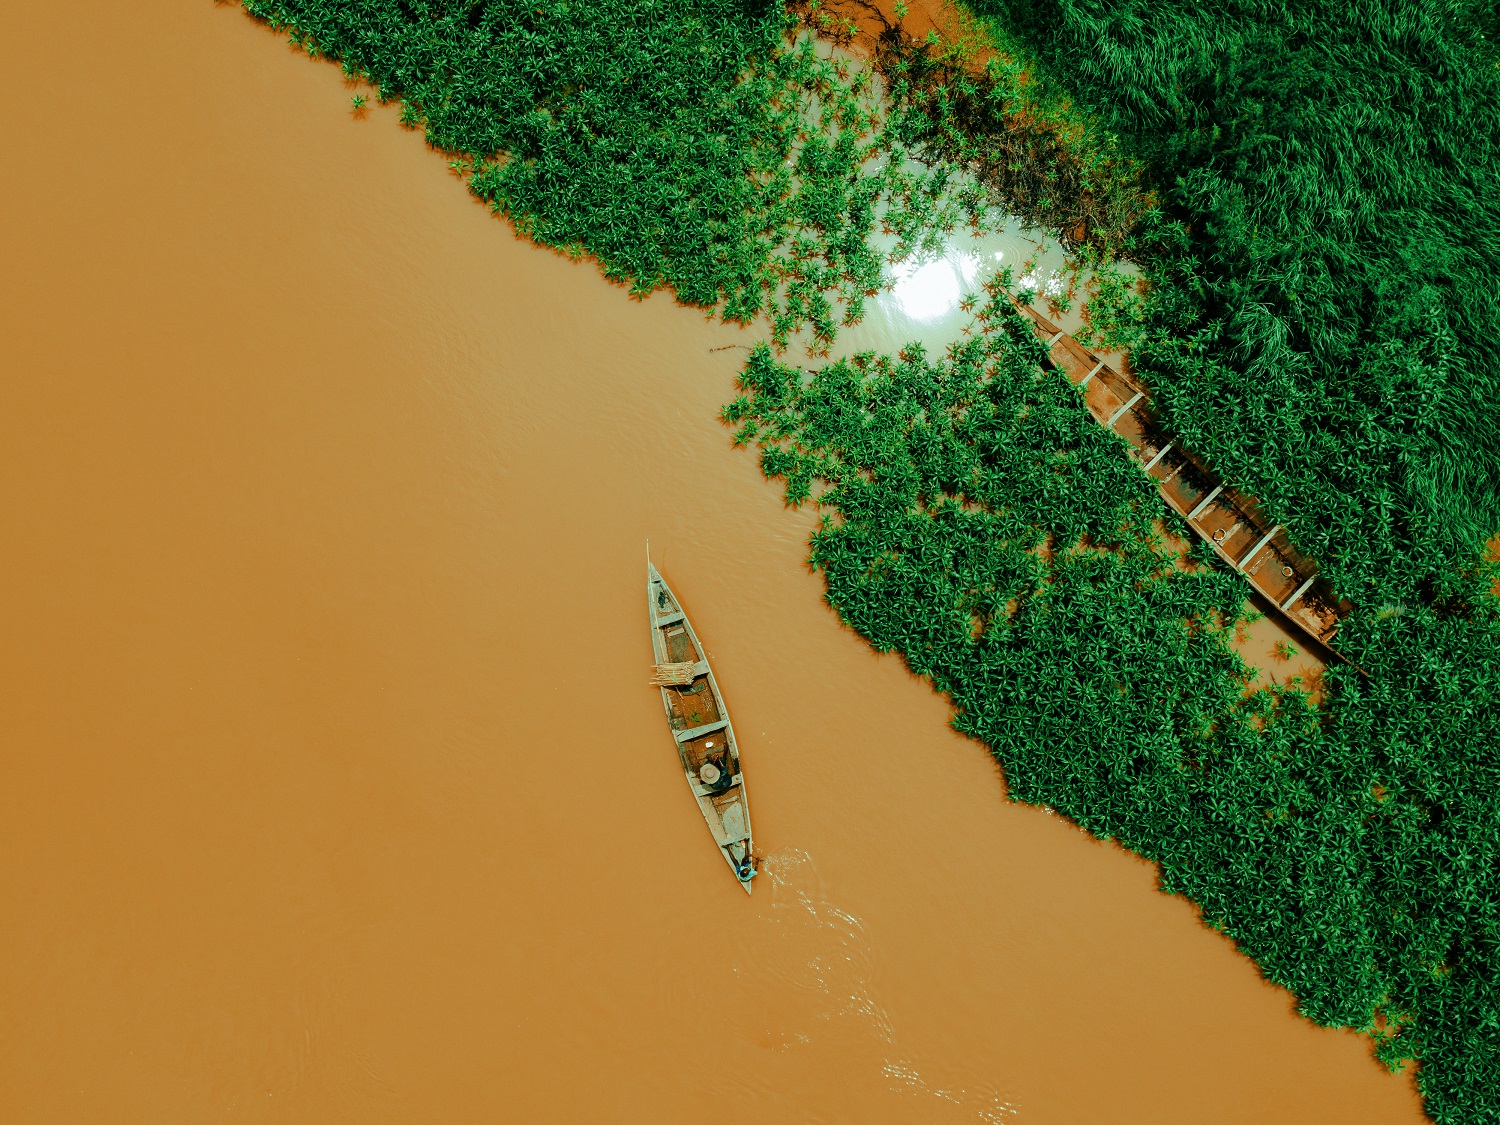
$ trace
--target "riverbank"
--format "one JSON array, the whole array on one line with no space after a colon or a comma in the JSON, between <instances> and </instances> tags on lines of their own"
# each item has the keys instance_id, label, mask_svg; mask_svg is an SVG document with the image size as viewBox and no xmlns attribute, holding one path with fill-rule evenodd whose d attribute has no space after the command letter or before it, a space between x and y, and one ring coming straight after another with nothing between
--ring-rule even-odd
<instances>
[{"instance_id":1,"label":"riverbank","mask_svg":"<svg viewBox=\"0 0 1500 1125\"><path fill-rule=\"evenodd\" d=\"M1412 9L1397 34L1375 10L1302 12L1290 36L1280 20L1184 12L1174 21L1135 18L1126 4L1085 17L1073 9L980 3L1005 43L1029 44L1026 72L1049 104L1069 103L1143 162L1163 201L1130 238L1151 290L1144 304L1112 310L1107 342L1131 349L1136 374L1163 403L1172 430L1259 497L1356 608L1340 637L1371 682L1342 667L1323 675L1324 703L1294 749L1260 746L1261 765L1234 757L1235 722L1210 726L1211 754L1229 754L1203 801L1162 799L1138 815L1093 780L1148 757L1153 723L1134 726L1141 751L1108 755L1079 728L1074 756L1049 753L1027 766L1013 746L1036 731L1030 715L978 728L1018 789L1069 810L1101 835L1135 830L1138 847L1166 863L1166 884L1186 891L1319 1020L1366 1028L1388 1064L1419 1057L1430 1110L1438 1121L1496 1120L1495 950L1500 852L1493 747L1500 744L1500 613L1480 546L1495 528L1500 422L1481 380L1500 310L1493 279L1500 264L1495 145L1471 145L1469 121L1496 99L1495 50L1472 11L1436 21ZM911 601L861 588L880 572L849 570L831 596L882 647L897 648L975 711L985 709L990 658L973 650L962 608L988 598L984 574L968 589L941 565L922 562ZM768 375L753 371L740 414L795 439L799 455L767 462L798 496L857 441L855 431L822 423L833 412L858 409L858 390L829 376L821 400L801 393L754 402ZM823 548L866 535L867 559L945 557L930 530L906 514L972 502L981 483L943 469L898 512L861 511L857 532L842 507ZM910 404L926 422L862 467L873 481L904 478L934 427L924 404ZM1129 695L1173 649L1142 655L1124 635L1107 666ZM1239 873L1211 854L1261 838L1268 822L1282 838ZM946 435L956 462L977 452L974 431ZM1022 536L1049 535L1054 513L1034 511ZM1184 739L1174 757L1193 766L1206 752ZM1387 74L1403 75L1403 100L1390 102ZM1011 692L1029 668L1005 662ZM1123 623L1153 614L1111 606ZM1078 683L1102 672L1082 663ZM1321 46L1336 27L1339 51ZM1168 729L1194 731L1190 715Z\"/></svg>"},{"instance_id":2,"label":"riverbank","mask_svg":"<svg viewBox=\"0 0 1500 1125\"><path fill-rule=\"evenodd\" d=\"M1409 1083L1379 1073L1356 1038L1311 1027L1184 903L1155 893L1151 866L1039 810L1005 804L995 766L944 725L944 701L839 625L802 562L808 522L791 516L714 419L752 337L659 295L638 302L595 270L524 242L477 204L387 106L356 120L336 67L312 64L231 8L160 1L77 23L59 8L12 15L0 55L38 102L4 181L6 290L0 309L0 491L12 525L4 541L5 723L0 1034L11 1068L0 1102L6 1121L642 1120L913 1119L936 1122L1218 1119L1402 1123L1419 1119ZM741 732L774 891L749 900L725 878L685 790L651 690L641 574L647 535L706 638ZM107 207L93 182L63 174L85 132L110 173ZM684 1063L681 1045L709 1040L737 1065L713 1082ZM711 497L688 524L661 479L691 479ZM608 791L559 788L559 762Z\"/></svg>"},{"instance_id":3,"label":"riverbank","mask_svg":"<svg viewBox=\"0 0 1500 1125\"><path fill-rule=\"evenodd\" d=\"M348 88L233 12L163 7L153 20L102 19L85 36L33 14L10 66L37 90L51 126L24 137L15 212L33 215L32 234L15 233L21 287L6 306L11 368L32 373L6 405L14 468L11 633L30 661L10 679L12 725L30 752L10 764L12 876L6 1036L37 1080L6 1093L22 1121L109 1116L127 1104L158 1120L560 1116L813 1116L1027 1119L1400 1121L1419 1116L1408 1078L1380 1075L1359 1038L1306 1025L1185 902L1154 893L1152 866L1040 809L1005 804L994 766L940 726L948 707L892 660L875 657L818 605L819 581L800 566L810 519L787 515L711 418L753 333L713 324L659 295L637 302L584 266L513 240L380 105L355 121ZM775 895L705 897L720 882L649 709L638 553L649 535L705 630L745 739ZM113 180L108 213L78 181L56 182L73 136L103 138ZM721 1041L734 1105L710 1104L679 1043ZM663 478L697 481L706 496L693 521L655 489ZM558 787L558 760L611 786L593 803ZM748 932L743 955L682 959L739 927ZM1064 810L1091 824L1076 778L1059 780ZM148 92L161 117L147 132L125 88ZM1005 762L1032 800L1052 779ZM1288 820L1309 780L1286 765ZM562 681L536 680L536 666L578 669Z\"/></svg>"},{"instance_id":4,"label":"riverbank","mask_svg":"<svg viewBox=\"0 0 1500 1125\"><path fill-rule=\"evenodd\" d=\"M948 646L939 681L969 697L965 722L992 747L1001 747L1013 793L1063 809L1097 832L1126 839L1135 847L1165 862L1164 883L1189 893L1204 909L1210 923L1229 929L1276 980L1292 988L1313 1018L1370 1029L1379 1036L1382 1055L1390 1062L1418 1053L1423 1029L1407 1017L1403 989L1426 993L1424 983L1407 970L1414 965L1449 965L1453 931L1420 934L1400 925L1388 932L1369 912L1379 898L1401 898L1426 877L1441 887L1449 841L1421 820L1450 790L1440 775L1453 762L1439 762L1435 775L1424 765L1411 775L1408 763L1373 759L1359 724L1370 717L1359 685L1324 679L1332 714L1344 716L1331 732L1306 710L1307 700L1281 685L1245 704L1238 670L1213 622L1231 623L1243 602L1226 588L1206 592L1214 577L1208 558L1205 580L1185 619L1198 642L1197 654L1205 677L1203 699L1219 701L1211 706L1176 693L1167 663L1176 647L1155 648L1139 643L1142 630L1182 628L1182 620L1161 616L1176 603L1141 604L1139 616L1110 609L1122 631L1107 648L1113 667L1100 669L1095 661L1078 670L1085 683L1105 672L1124 684L1126 701L1138 709L1167 706L1173 717L1116 714L1114 750L1100 742L1062 760L1053 754L1035 757L1033 771L1017 756L1009 725L1039 731L1040 711L1002 715L993 709L987 669L973 655L950 648L955 639L932 623L965 620L948 602L950 593L964 604L983 594L987 579L975 590L951 589L931 604L921 598L889 601L883 618L860 625L879 646L900 648L920 671L931 672L934 651ZM816 103L847 106L831 119L821 115L805 146L794 153L790 118L777 118L782 145L799 174L783 184L800 202L793 204L790 239L791 258L763 257L776 278L787 279L775 262L814 262L812 270L794 270L787 291L791 321L772 316L781 341L808 312L826 344L834 317L827 295L838 293L838 271L828 272L838 261L872 261L866 251L844 240L845 235L861 243L873 226L875 194L847 193L847 174L875 150L851 148L875 126L858 112L858 76L824 59L802 87L814 100L789 92L800 113L815 112ZM1376 691L1379 713L1398 725L1415 713L1432 725L1447 726L1438 741L1459 745L1484 744L1483 716L1449 707L1454 684L1494 639L1484 620L1449 612L1465 602L1455 596L1442 572L1436 576L1443 591L1435 612L1407 614L1408 602L1397 599L1352 624L1356 641L1374 623L1373 640L1358 650L1361 666L1375 664L1390 674ZM575 99L583 112L571 129L583 131L583 147L557 165L545 193L524 214L511 210L532 233L575 206L565 191L570 171L585 168L595 147L607 148L612 131L630 137L636 127L629 113L599 134L595 126L609 121L594 114L587 96ZM1056 547L1053 557L1071 558L1069 528L1085 527L1107 547L1117 543L1106 526L1113 508L1127 492L1085 500L1078 494L1060 497L1071 514L1046 536ZM1134 253L1180 266L1190 223L1179 229L1163 212L1147 213L1148 225L1133 236ZM1003 117L950 115L951 103L940 97L907 105L918 116L901 119L895 142L912 140L924 114L941 130L1006 121ZM1404 884L1370 892L1366 854L1369 848L1419 855L1416 872L1406 872ZM401 80L407 121L433 127L432 107L451 103L425 93L425 75L405 76L387 66ZM1127 765L1135 778L1160 783L1148 802L1122 783L1106 790L1080 779L1116 775ZM1060 644L1030 649L1032 660L1010 665L1014 672L1034 668L1060 647L1084 655L1090 650L1075 631L1054 638ZM1242 870L1224 863L1224 838L1250 833L1258 861ZM899 551L905 531L905 513L892 513L887 522L866 526L874 543ZM1229 748L1240 756L1208 777L1176 778L1170 771L1175 760L1203 765ZM340 26L305 31L297 40L312 49L340 53L339 38L351 29ZM1436 982L1440 993L1452 994L1483 978L1483 973L1443 971ZM982 158L984 135L965 141L963 131L945 157L963 162ZM1447 653L1434 683L1414 664L1435 642ZM927 593L952 586L939 551L934 570L920 564ZM1463 808L1459 816L1466 847L1478 842L1473 829L1485 821L1483 808ZM873 205L858 222L827 224L855 196ZM933 200L923 195L906 215L918 224L931 218ZM612 62L603 73L591 58L584 77L608 82L617 69ZM1309 903L1303 899L1310 869L1326 880ZM843 588L845 616L859 623L851 611L858 581ZM839 191L821 196L815 185L831 170ZM318 15L322 6L310 2L277 9ZM652 222L652 204L635 201L637 221ZM1149 699L1141 684L1168 684L1165 695ZM502 163L468 171L480 178L513 165ZM976 726L974 716L999 715L1000 727ZM1172 730L1176 749L1156 744L1156 733ZM1125 341L1133 327L1127 309L1117 320ZM1294 762L1285 761L1283 743L1289 738L1298 745ZM860 296L857 286L840 297L857 311ZM1401 965L1385 978L1373 966L1394 961ZM355 59L355 73L375 60L380 51ZM1348 555L1331 559L1332 574L1347 568ZM1159 286L1155 306L1137 308L1141 316L1163 307ZM1277 481L1256 492L1276 501ZM440 27L437 38L450 46L459 40ZM986 96L1003 98L1006 87L997 83ZM584 249L548 236L543 239L571 250ZM1148 354L1138 334L1133 340L1137 354ZM395 40L381 51L400 53L401 43ZM673 126L679 130L702 124L689 119ZM768 199L783 199L782 187L773 187ZM731 201L722 213L733 217L738 205ZM858 180L878 195L876 180ZM946 477L930 482L948 493ZM1304 521L1295 537L1304 541L1308 534ZM562 87L586 94L591 85ZM757 120L755 104L748 104L749 120ZM1160 347L1176 347L1175 338L1158 342ZM1482 763L1459 763L1460 768L1483 768ZM497 60L503 71L508 59L503 51ZM826 434L835 443L851 435ZM1404 779L1386 784L1393 772ZM1090 752L1110 760L1090 761ZM523 187L534 182L523 172ZM1049 97L1046 105L1065 104Z\"/></svg>"}]
</instances>

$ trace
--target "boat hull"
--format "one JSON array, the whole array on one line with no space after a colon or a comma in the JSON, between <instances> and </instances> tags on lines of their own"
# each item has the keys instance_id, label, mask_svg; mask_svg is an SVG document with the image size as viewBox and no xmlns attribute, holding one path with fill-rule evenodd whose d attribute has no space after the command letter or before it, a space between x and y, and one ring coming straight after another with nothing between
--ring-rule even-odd
<instances>
[{"instance_id":1,"label":"boat hull","mask_svg":"<svg viewBox=\"0 0 1500 1125\"><path fill-rule=\"evenodd\" d=\"M1050 362L1081 390L1082 403L1099 422L1125 439L1133 448L1143 469L1169 507L1289 623L1341 659L1348 660L1333 644L1341 623L1354 606L1336 597L1328 582L1319 576L1316 563L1295 548L1286 529L1268 517L1254 497L1221 481L1211 470L1163 431L1154 413L1147 389L1104 361L1046 317L1011 295L1010 302L1030 320L1034 333L1045 342Z\"/></svg>"},{"instance_id":2,"label":"boat hull","mask_svg":"<svg viewBox=\"0 0 1500 1125\"><path fill-rule=\"evenodd\" d=\"M749 805L733 726L706 653L683 608L656 568L648 562L648 611L658 679L667 674L682 682L658 683L672 740L691 792L722 856L747 894L752 892L754 857Z\"/></svg>"}]
</instances>

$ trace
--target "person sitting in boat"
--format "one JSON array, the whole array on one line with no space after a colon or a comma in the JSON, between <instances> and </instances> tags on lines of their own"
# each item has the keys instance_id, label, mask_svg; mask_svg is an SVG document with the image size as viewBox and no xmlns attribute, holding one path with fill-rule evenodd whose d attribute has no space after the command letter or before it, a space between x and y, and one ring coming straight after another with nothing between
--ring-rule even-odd
<instances>
[{"instance_id":1,"label":"person sitting in boat","mask_svg":"<svg viewBox=\"0 0 1500 1125\"><path fill-rule=\"evenodd\" d=\"M737 843L729 846L728 851L730 856L734 861L736 874L741 882L747 883L757 875L758 871L755 857L744 843Z\"/></svg>"},{"instance_id":2,"label":"person sitting in boat","mask_svg":"<svg viewBox=\"0 0 1500 1125\"><path fill-rule=\"evenodd\" d=\"M734 782L734 773L729 758L728 747L726 745L716 753L708 756L699 770L699 778L702 784L714 792L721 792L729 788ZM703 748L707 751L715 749L715 741L708 741Z\"/></svg>"}]
</instances>

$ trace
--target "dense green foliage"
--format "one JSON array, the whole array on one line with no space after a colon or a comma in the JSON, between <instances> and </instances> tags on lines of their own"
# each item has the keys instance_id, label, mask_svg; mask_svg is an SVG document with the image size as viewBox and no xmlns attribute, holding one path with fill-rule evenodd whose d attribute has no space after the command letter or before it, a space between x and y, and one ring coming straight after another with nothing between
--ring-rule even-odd
<instances>
[{"instance_id":1,"label":"dense green foliage","mask_svg":"<svg viewBox=\"0 0 1500 1125\"><path fill-rule=\"evenodd\" d=\"M1133 318L1110 314L1113 340L1132 344L1132 357L1173 433L1258 497L1357 608L1339 642L1373 676L1368 683L1335 672L1326 716L1297 768L1357 760L1359 784L1383 794L1368 826L1359 895L1377 979L1375 1012L1402 1028L1382 1054L1419 1056L1429 1111L1441 1122L1500 1121L1500 661L1496 648L1495 603L1478 571L1480 544L1500 528L1500 412L1489 376L1500 328L1500 85L1493 4L1320 2L1295 7L1128 0L970 0L1008 42L1023 44L1049 97L1072 99L1144 162L1162 197L1131 240L1153 290ZM1359 990L1338 1006L1319 1002L1318 973L1337 979L1333 960L1290 974L1280 953L1245 943L1271 975L1294 988L1316 1016L1361 1025ZM1245 902L1260 897L1260 880L1246 881ZM1166 855L1165 836L1142 850Z\"/></svg>"},{"instance_id":2,"label":"dense green foliage","mask_svg":"<svg viewBox=\"0 0 1500 1125\"><path fill-rule=\"evenodd\" d=\"M1013 799L1049 804L1091 830L1162 862L1162 886L1190 897L1317 1020L1369 1030L1388 1062L1419 1056L1430 1107L1441 1121L1494 1120L1500 933L1500 640L1495 603L1474 580L1456 581L1449 596L1353 617L1343 638L1375 675L1367 682L1347 667L1328 670L1329 703L1314 709L1298 691L1241 693L1245 670L1226 645L1227 607L1243 606L1244 586L1200 542L1191 573L1175 568L1151 522L1163 509L1144 476L1125 458L1121 440L1094 424L1063 377L1039 367L1044 354L1029 330L992 302L973 337L934 363L916 348L897 358L865 356L804 375L760 350L745 367L742 397L725 410L743 442L758 442L766 474L784 478L790 503L813 497L828 509L811 552L838 613L882 650L898 650L957 705L956 727L984 741L1003 765Z\"/></svg>"},{"instance_id":3,"label":"dense green foliage","mask_svg":"<svg viewBox=\"0 0 1500 1125\"><path fill-rule=\"evenodd\" d=\"M1132 355L1172 427L1195 449L1295 522L1298 539L1351 598L1384 597L1387 582L1446 569L1500 529L1500 414L1490 375L1500 322L1500 152L1500 69L1482 23L1495 21L1490 2L1322 0L1290 7L1240 2L1207 5L1190 0L970 0L1040 58L1044 84L1065 90L1147 163L1160 186L1163 207L1137 232L1134 250L1156 288Z\"/></svg>"},{"instance_id":4,"label":"dense green foliage","mask_svg":"<svg viewBox=\"0 0 1500 1125\"><path fill-rule=\"evenodd\" d=\"M963 169L982 190L987 206L1053 233L1084 262L1095 265L1109 261L1127 246L1138 221L1157 202L1142 182L1141 163L1125 156L1117 139L1100 128L1094 116L1076 111L1068 98L1031 79L1031 67L1020 54L990 51L988 42L968 34L952 40L916 40L899 25L884 23L875 41L874 62L899 113L894 119L904 143L927 163Z\"/></svg>"},{"instance_id":5,"label":"dense green foliage","mask_svg":"<svg viewBox=\"0 0 1500 1125\"><path fill-rule=\"evenodd\" d=\"M685 302L719 309L726 319L746 321L768 311L779 343L806 324L825 343L840 321L859 318L864 298L881 285L884 260L868 236L881 224L908 238L933 225L946 182L913 166L874 108L869 72L831 60L811 39L788 40L790 24L779 5L708 0L244 0L247 11L291 33L294 44L342 62L347 75L373 83L382 100L400 99L404 123L425 129L429 143L452 154L473 191L537 242L597 258L606 274L642 293L668 286Z\"/></svg>"}]
</instances>

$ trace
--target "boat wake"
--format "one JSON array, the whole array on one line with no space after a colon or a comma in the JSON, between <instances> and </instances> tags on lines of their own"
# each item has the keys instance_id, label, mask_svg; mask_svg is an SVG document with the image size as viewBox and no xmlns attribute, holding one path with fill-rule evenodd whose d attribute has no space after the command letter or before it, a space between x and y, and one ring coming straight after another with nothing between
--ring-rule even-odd
<instances>
[{"instance_id":1,"label":"boat wake","mask_svg":"<svg viewBox=\"0 0 1500 1125\"><path fill-rule=\"evenodd\" d=\"M889 1016L873 996L870 985L874 962L873 946L860 919L836 906L823 894L821 878L810 856L799 849L783 849L765 858L760 869L770 892L771 906L766 918L780 931L777 955L766 967L772 975L793 986L827 998L819 1017L824 1022L846 1021L871 1033L883 1044L895 1043Z\"/></svg>"},{"instance_id":2,"label":"boat wake","mask_svg":"<svg viewBox=\"0 0 1500 1125\"><path fill-rule=\"evenodd\" d=\"M975 1087L961 1086L935 1086L929 1083L910 1062L886 1060L883 1070L891 1089L919 1096L930 1096L962 1108L971 1109L977 1119L997 1125L1004 1125L1015 1120L1018 1114L1018 1106L1002 1097L998 1089L985 1082Z\"/></svg>"},{"instance_id":3,"label":"boat wake","mask_svg":"<svg viewBox=\"0 0 1500 1125\"><path fill-rule=\"evenodd\" d=\"M900 1051L892 1019L874 989L875 947L861 919L837 905L825 893L823 881L811 856L801 849L786 848L764 857L760 869L770 905L762 919L777 931L774 940L761 943L765 962L758 968L771 977L822 1000L815 1008L816 1025L772 1036L766 1044L787 1053L817 1040L846 1039L852 1047L873 1037L879 1047L879 1074L889 1091L942 1102L958 1112L950 1118L1006 1125L1016 1119L1019 1108L991 1083L929 1080L921 1071L942 1073L946 1067L915 1062L910 1052ZM923 1113L931 1121L935 1106Z\"/></svg>"}]
</instances>

